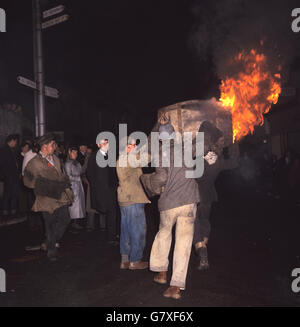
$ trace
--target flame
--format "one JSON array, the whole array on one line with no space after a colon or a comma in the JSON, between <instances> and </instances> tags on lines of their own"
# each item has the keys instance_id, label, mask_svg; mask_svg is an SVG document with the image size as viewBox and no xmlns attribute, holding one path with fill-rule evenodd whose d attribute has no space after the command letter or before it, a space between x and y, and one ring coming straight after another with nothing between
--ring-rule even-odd
<instances>
[{"instance_id":1,"label":"flame","mask_svg":"<svg viewBox=\"0 0 300 327\"><path fill-rule=\"evenodd\" d=\"M228 78L222 81L220 87L221 95L220 100L224 108L231 111L232 115L233 133L233 142L240 139L250 133L254 133L254 127L258 125L263 125L264 121L263 114L267 113L270 109L272 104L276 104L281 93L280 74L272 74L268 69L266 55L257 53L253 48L249 53L243 51L233 58L235 64L243 67L243 71L240 72L236 78ZM282 70L279 65L279 70Z\"/></svg>"}]
</instances>

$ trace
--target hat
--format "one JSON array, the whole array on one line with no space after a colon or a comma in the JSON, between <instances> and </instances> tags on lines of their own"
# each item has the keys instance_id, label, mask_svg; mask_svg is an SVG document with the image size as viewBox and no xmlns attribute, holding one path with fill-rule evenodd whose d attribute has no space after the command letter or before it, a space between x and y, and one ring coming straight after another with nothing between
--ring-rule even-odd
<instances>
[{"instance_id":1,"label":"hat","mask_svg":"<svg viewBox=\"0 0 300 327\"><path fill-rule=\"evenodd\" d=\"M78 144L78 146L88 146L88 142L84 141L86 140L81 140Z\"/></svg>"},{"instance_id":2,"label":"hat","mask_svg":"<svg viewBox=\"0 0 300 327\"><path fill-rule=\"evenodd\" d=\"M170 140L175 138L175 131L173 127L170 123L165 124L161 125L160 124L159 131L159 139L162 140Z\"/></svg>"},{"instance_id":3,"label":"hat","mask_svg":"<svg viewBox=\"0 0 300 327\"><path fill-rule=\"evenodd\" d=\"M47 133L49 134L46 134L38 138L37 143L40 147L45 144L49 144L51 141L55 140L55 136L51 133Z\"/></svg>"}]
</instances>

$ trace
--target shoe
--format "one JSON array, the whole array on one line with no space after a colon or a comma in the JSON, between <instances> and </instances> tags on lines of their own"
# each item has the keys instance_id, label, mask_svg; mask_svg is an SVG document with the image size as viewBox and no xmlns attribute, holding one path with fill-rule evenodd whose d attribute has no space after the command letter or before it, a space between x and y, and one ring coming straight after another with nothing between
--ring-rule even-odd
<instances>
[{"instance_id":1,"label":"shoe","mask_svg":"<svg viewBox=\"0 0 300 327\"><path fill-rule=\"evenodd\" d=\"M17 217L16 219L14 215L14 218L9 218L11 219L7 220L6 225L12 225L16 224L21 223L27 220L27 218L25 217Z\"/></svg>"},{"instance_id":2,"label":"shoe","mask_svg":"<svg viewBox=\"0 0 300 327\"><path fill-rule=\"evenodd\" d=\"M121 262L120 267L120 269L125 270L125 269L129 269L130 263L131 262Z\"/></svg>"},{"instance_id":3,"label":"shoe","mask_svg":"<svg viewBox=\"0 0 300 327\"><path fill-rule=\"evenodd\" d=\"M161 284L166 284L167 282L167 272L159 272L155 275L154 280L154 282Z\"/></svg>"},{"instance_id":4,"label":"shoe","mask_svg":"<svg viewBox=\"0 0 300 327\"><path fill-rule=\"evenodd\" d=\"M197 249L197 254L199 258L200 256L200 261L198 266L197 269L201 271L208 270L209 268L208 258L207 247L205 246L206 247L201 247Z\"/></svg>"},{"instance_id":5,"label":"shoe","mask_svg":"<svg viewBox=\"0 0 300 327\"><path fill-rule=\"evenodd\" d=\"M41 250L46 251L47 251L47 247L46 243L42 243L40 247ZM58 243L56 243L55 246L56 248L60 248L60 244Z\"/></svg>"},{"instance_id":6,"label":"shoe","mask_svg":"<svg viewBox=\"0 0 300 327\"><path fill-rule=\"evenodd\" d=\"M42 246L41 245L38 245L34 246L27 246L25 249L25 251L37 251L42 249Z\"/></svg>"},{"instance_id":7,"label":"shoe","mask_svg":"<svg viewBox=\"0 0 300 327\"><path fill-rule=\"evenodd\" d=\"M201 271L204 271L209 269L209 264L207 258L201 258L198 266L197 269Z\"/></svg>"},{"instance_id":8,"label":"shoe","mask_svg":"<svg viewBox=\"0 0 300 327\"><path fill-rule=\"evenodd\" d=\"M84 228L77 223L73 223L71 226L73 229L77 230L81 230Z\"/></svg>"},{"instance_id":9,"label":"shoe","mask_svg":"<svg viewBox=\"0 0 300 327\"><path fill-rule=\"evenodd\" d=\"M54 262L58 260L57 253L56 251L48 251L47 255L49 260L49 261Z\"/></svg>"},{"instance_id":10,"label":"shoe","mask_svg":"<svg viewBox=\"0 0 300 327\"><path fill-rule=\"evenodd\" d=\"M179 287L175 286L170 286L163 294L164 297L168 298L179 299L181 298L180 289Z\"/></svg>"},{"instance_id":11,"label":"shoe","mask_svg":"<svg viewBox=\"0 0 300 327\"><path fill-rule=\"evenodd\" d=\"M147 269L148 267L148 262L140 261L136 262L130 262L129 267L130 270L140 270Z\"/></svg>"}]
</instances>

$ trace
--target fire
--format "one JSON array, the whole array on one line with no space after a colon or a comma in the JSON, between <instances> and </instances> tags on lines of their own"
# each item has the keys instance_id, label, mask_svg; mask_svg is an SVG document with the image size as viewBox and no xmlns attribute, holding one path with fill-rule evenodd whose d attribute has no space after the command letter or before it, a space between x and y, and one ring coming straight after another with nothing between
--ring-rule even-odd
<instances>
[{"instance_id":1,"label":"fire","mask_svg":"<svg viewBox=\"0 0 300 327\"><path fill-rule=\"evenodd\" d=\"M268 69L266 56L263 54L259 54L256 50L252 49L249 53L243 52L239 53L233 60L235 65L239 65L243 70L234 78L228 78L222 81L220 87L221 95L220 100L223 106L227 110L231 110L233 127L233 142L240 139L250 133L254 133L254 127L258 125L263 125L264 121L263 114L267 113L270 109L272 104L276 104L281 93L280 74L272 74Z\"/></svg>"}]
</instances>

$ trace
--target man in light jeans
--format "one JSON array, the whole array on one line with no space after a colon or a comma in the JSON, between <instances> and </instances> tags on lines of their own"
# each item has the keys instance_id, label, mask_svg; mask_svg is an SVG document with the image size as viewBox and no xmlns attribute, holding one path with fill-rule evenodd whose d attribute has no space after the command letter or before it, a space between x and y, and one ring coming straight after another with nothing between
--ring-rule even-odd
<instances>
[{"instance_id":1,"label":"man in light jeans","mask_svg":"<svg viewBox=\"0 0 300 327\"><path fill-rule=\"evenodd\" d=\"M200 202L199 190L195 179L186 177L187 168L183 164L182 167L174 167L174 142L175 134L172 126L168 123L160 126L159 133L160 140L170 140L170 149L163 149L162 156L169 152L170 154L170 167L164 167L161 163L156 169L155 173L151 174L143 175L141 179L145 189L149 195L161 194L158 203L158 208L160 212L160 226L152 247L150 259L150 270L159 273L155 276L154 281L161 284L167 284L167 274L169 262L168 258L172 239L172 228L176 223L176 239L173 257L173 273L169 288L164 292L163 296L178 299L181 297L180 291L185 289L187 271L189 262L192 245L194 230L194 222L196 215L197 202Z\"/></svg>"}]
</instances>

